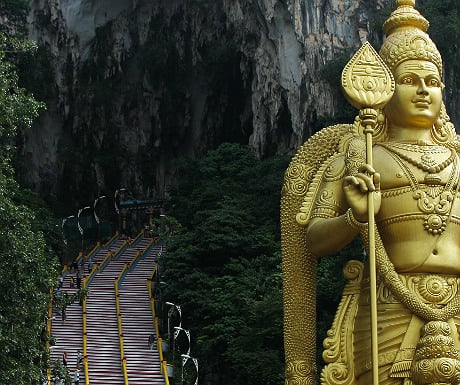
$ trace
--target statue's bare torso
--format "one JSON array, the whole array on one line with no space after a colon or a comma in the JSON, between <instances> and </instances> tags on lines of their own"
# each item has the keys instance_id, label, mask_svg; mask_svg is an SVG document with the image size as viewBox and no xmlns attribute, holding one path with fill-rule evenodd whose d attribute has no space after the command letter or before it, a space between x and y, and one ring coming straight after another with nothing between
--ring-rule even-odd
<instances>
[{"instance_id":1,"label":"statue's bare torso","mask_svg":"<svg viewBox=\"0 0 460 385\"><path fill-rule=\"evenodd\" d=\"M460 200L456 197L457 193L458 175L452 170L456 163L453 161L437 174L439 180L432 197L428 196L429 203L439 204L441 192L445 190L452 192L453 200L449 212L444 216L447 217L445 229L439 234L432 234L424 228L425 218L430 214L421 212L418 206L418 200L414 196L414 190L420 189L425 190L429 189L425 183L426 172L404 160L396 161L394 156L386 148L376 145L374 149L375 168L381 175L382 204L376 219L383 242L390 258L398 272L420 272L443 273L451 274L460 272ZM418 162L423 154L430 153L437 163L447 162L452 155L449 148L438 146L405 146L411 149L406 151L404 145L396 150ZM407 175L408 171L416 179L418 186L411 183ZM451 187L445 187L450 182Z\"/></svg>"}]
</instances>

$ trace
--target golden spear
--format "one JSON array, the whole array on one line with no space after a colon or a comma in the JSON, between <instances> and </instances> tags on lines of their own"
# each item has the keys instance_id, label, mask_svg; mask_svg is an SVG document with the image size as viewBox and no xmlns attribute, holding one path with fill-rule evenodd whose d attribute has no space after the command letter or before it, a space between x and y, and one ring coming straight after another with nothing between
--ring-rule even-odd
<instances>
[{"instance_id":1,"label":"golden spear","mask_svg":"<svg viewBox=\"0 0 460 385\"><path fill-rule=\"evenodd\" d=\"M346 65L342 73L341 81L346 98L352 105L360 110L359 114L366 145L366 163L372 166L372 140L378 114L377 109L381 109L392 97L395 86L393 77L390 71L378 54L367 41L355 54ZM373 385L378 385L378 348L377 325L377 284L375 256L375 213L373 196L375 192L369 192L367 197L368 211L368 231L370 283L371 317L371 345Z\"/></svg>"}]
</instances>

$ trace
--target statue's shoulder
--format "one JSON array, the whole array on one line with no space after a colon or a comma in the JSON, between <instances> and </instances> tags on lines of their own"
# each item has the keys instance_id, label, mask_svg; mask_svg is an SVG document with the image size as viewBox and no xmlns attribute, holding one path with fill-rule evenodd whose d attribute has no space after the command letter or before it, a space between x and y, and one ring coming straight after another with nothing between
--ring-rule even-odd
<instances>
[{"instance_id":1,"label":"statue's shoulder","mask_svg":"<svg viewBox=\"0 0 460 385\"><path fill-rule=\"evenodd\" d=\"M321 183L325 178L326 173L330 173L334 169L344 167L345 152L350 142L356 137L354 132L355 128L353 124L339 124L324 128L308 139L298 150L292 159L285 173L282 194L282 207L281 211L289 211L289 215L295 215L299 224L306 224L310 216L313 203L316 199Z\"/></svg>"},{"instance_id":2,"label":"statue's shoulder","mask_svg":"<svg viewBox=\"0 0 460 385\"><path fill-rule=\"evenodd\" d=\"M319 174L331 162L337 161L337 158L343 155L347 145L353 138L353 124L339 124L331 126L325 127L308 139L298 150L292 159L285 173L282 194L292 194L300 196L304 196L312 182L318 178Z\"/></svg>"}]
</instances>

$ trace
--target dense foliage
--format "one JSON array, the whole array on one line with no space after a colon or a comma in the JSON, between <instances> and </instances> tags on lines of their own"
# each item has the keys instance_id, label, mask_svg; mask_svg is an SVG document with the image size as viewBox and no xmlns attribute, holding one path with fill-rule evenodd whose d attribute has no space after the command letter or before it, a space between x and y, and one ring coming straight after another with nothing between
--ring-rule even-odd
<instances>
[{"instance_id":1,"label":"dense foliage","mask_svg":"<svg viewBox=\"0 0 460 385\"><path fill-rule=\"evenodd\" d=\"M234 144L224 144L201 160L186 160L178 166L178 184L172 193L173 206L168 212L182 224L175 234L161 263L164 270L162 279L167 282L164 300L182 305L184 327L190 329L192 337L192 354L198 357L200 364L200 381L216 384L280 384L283 380L282 308L281 279L278 226L280 182L288 161L284 157L259 162L251 149Z\"/></svg>"},{"instance_id":2,"label":"dense foliage","mask_svg":"<svg viewBox=\"0 0 460 385\"><path fill-rule=\"evenodd\" d=\"M175 226L175 236L168 242L168 251L161 260L162 279L166 284L162 300L182 305L183 327L190 329L192 337L192 355L198 357L200 364L200 381L211 384L282 384L284 374L281 258L279 248L279 196L284 170L288 163L284 157L261 161L257 160L249 148L233 144L224 144L201 160L183 160L178 169L178 184L172 194L170 214L179 220L181 227ZM318 266L318 340L323 339L331 324L344 282L341 271L344 261L350 257L361 258L361 245L355 242L338 256L324 258Z\"/></svg>"},{"instance_id":3,"label":"dense foliage","mask_svg":"<svg viewBox=\"0 0 460 385\"><path fill-rule=\"evenodd\" d=\"M15 139L19 131L30 126L33 120L44 106L18 86L18 78L13 65L16 52L31 49L30 45L24 44L0 34L0 302L2 309L0 316L0 383L20 385L41 384L47 365L47 357L45 349L46 334L44 329L46 313L50 299L49 290L57 273L56 266L56 259L52 250L48 248L42 229L55 227L51 223L51 216L43 210L39 213L27 206L37 206L39 201L29 192L21 191L14 178L12 159L15 153ZM52 235L48 233L46 238L51 239Z\"/></svg>"},{"instance_id":4,"label":"dense foliage","mask_svg":"<svg viewBox=\"0 0 460 385\"><path fill-rule=\"evenodd\" d=\"M257 160L249 148L225 144L202 160L185 160L179 165L177 177L178 185L171 193L173 206L167 211L181 223L168 246L169 250L161 262L164 269L163 279L167 284L163 299L183 305L183 326L192 332L192 355L198 357L200 364L200 382L212 384L282 384L283 378L282 311L278 216L279 191L286 159ZM0 305L0 384L40 384L46 365L44 319L49 299L48 290L57 273L55 256L62 244L51 215L33 192L20 190L16 182L12 162L15 152L15 140L18 132L29 126L42 107L20 85L31 87L39 97L49 97L55 91L47 87L53 78L48 51L42 48L36 53L33 46L0 34ZM416 6L431 23L430 34L442 53L445 64L445 80L448 90L458 86L459 62L456 58L460 29L460 2L454 0L420 1ZM356 244L338 256L323 259L319 265L318 302L319 339L324 337L340 295L340 270L344 260L360 254L360 245ZM216 66L226 70L216 75L216 85L231 72L223 64L236 64L231 45L209 46L205 56L208 67ZM323 80L339 86L338 78L349 53L345 53L325 65L320 74ZM318 117L317 129L336 122L350 122L355 113L343 99L337 116ZM0 12L8 8L12 21L22 19L27 11L27 0L5 0L0 2ZM174 78L182 80L180 64L147 61L154 70L160 65L173 72ZM95 97L105 96L113 86L101 81ZM108 166L114 168L114 153L112 148L104 155ZM182 91L174 87L175 94L165 96L165 106L175 105L169 101ZM383 10L374 25L380 27L389 9ZM174 41L166 40L165 52L174 47ZM103 68L96 62L95 75ZM13 63L24 78L18 78ZM31 73L31 64L38 70ZM79 155L69 151L69 157ZM119 177L115 168L114 180Z\"/></svg>"}]
</instances>

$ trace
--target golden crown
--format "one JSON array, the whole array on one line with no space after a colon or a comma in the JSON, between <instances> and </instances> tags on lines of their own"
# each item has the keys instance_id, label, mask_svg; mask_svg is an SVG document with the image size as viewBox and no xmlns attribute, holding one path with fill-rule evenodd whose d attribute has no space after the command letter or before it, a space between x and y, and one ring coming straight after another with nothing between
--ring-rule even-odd
<instances>
[{"instance_id":1,"label":"golden crown","mask_svg":"<svg viewBox=\"0 0 460 385\"><path fill-rule=\"evenodd\" d=\"M379 54L392 72L400 63L411 59L426 60L435 64L442 76L442 58L436 46L426 32L429 26L429 22L415 9L415 0L396 0L397 8L384 23L383 27L386 39L382 45Z\"/></svg>"}]
</instances>

